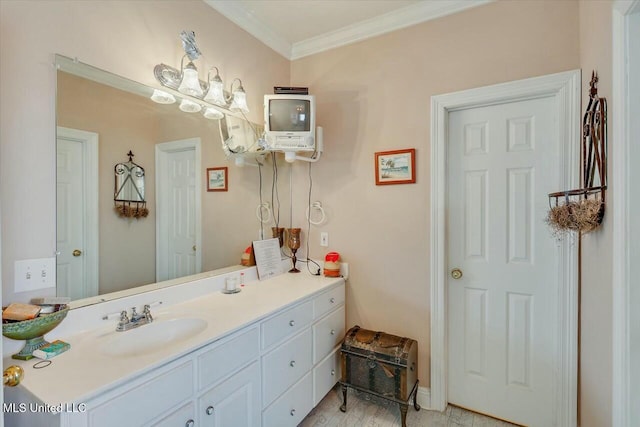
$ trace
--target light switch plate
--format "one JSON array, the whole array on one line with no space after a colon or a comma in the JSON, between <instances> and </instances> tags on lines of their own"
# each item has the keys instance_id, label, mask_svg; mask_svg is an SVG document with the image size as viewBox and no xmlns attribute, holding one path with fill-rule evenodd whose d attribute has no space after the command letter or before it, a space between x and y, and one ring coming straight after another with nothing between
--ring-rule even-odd
<instances>
[{"instance_id":1,"label":"light switch plate","mask_svg":"<svg viewBox=\"0 0 640 427\"><path fill-rule=\"evenodd\" d=\"M24 292L53 287L55 287L55 258L42 258L40 259L32 259L15 261L14 268L15 273L14 282L14 292Z\"/></svg>"}]
</instances>

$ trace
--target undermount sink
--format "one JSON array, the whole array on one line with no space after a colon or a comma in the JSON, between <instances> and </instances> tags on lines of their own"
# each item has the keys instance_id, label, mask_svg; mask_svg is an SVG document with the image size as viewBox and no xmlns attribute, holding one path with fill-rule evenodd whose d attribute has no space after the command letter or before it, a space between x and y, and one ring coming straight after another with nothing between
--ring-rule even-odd
<instances>
[{"instance_id":1,"label":"undermount sink","mask_svg":"<svg viewBox=\"0 0 640 427\"><path fill-rule=\"evenodd\" d=\"M101 347L102 353L112 356L129 357L142 355L159 350L188 339L200 333L208 326L205 320L197 318L175 318L177 319L160 320L156 320L152 323L128 331L120 332L115 332L107 338Z\"/></svg>"}]
</instances>

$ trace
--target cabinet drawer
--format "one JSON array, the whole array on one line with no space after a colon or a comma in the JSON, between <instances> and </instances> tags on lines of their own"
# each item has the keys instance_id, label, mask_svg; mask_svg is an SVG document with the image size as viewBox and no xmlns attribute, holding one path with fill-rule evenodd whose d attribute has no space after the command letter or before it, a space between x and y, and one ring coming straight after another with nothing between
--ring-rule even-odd
<instances>
[{"instance_id":1,"label":"cabinet drawer","mask_svg":"<svg viewBox=\"0 0 640 427\"><path fill-rule=\"evenodd\" d=\"M173 368L136 387L135 387L100 405L90 411L88 417L90 427L111 427L117 425L122 426L126 425L137 426L146 424L168 410L191 398L193 393L193 363L189 361Z\"/></svg>"},{"instance_id":2,"label":"cabinet drawer","mask_svg":"<svg viewBox=\"0 0 640 427\"><path fill-rule=\"evenodd\" d=\"M270 347L283 339L287 336L301 330L311 322L312 318L312 302L310 301L289 309L263 322L261 326L262 330L262 349L266 349Z\"/></svg>"},{"instance_id":3,"label":"cabinet drawer","mask_svg":"<svg viewBox=\"0 0 640 427\"><path fill-rule=\"evenodd\" d=\"M263 386L263 407L267 406L305 374L311 370L312 364L312 334L309 327L305 331L286 342L262 358Z\"/></svg>"},{"instance_id":4,"label":"cabinet drawer","mask_svg":"<svg viewBox=\"0 0 640 427\"><path fill-rule=\"evenodd\" d=\"M333 312L317 323L313 327L314 349L314 356L313 360L314 364L318 362L328 355L343 339L345 334L345 308L343 304L339 309Z\"/></svg>"},{"instance_id":5,"label":"cabinet drawer","mask_svg":"<svg viewBox=\"0 0 640 427\"><path fill-rule=\"evenodd\" d=\"M312 377L310 372L305 377L277 400L268 408L263 413L263 421L262 425L265 427L294 427L298 425L313 408L312 399Z\"/></svg>"},{"instance_id":6,"label":"cabinet drawer","mask_svg":"<svg viewBox=\"0 0 640 427\"><path fill-rule=\"evenodd\" d=\"M251 361L257 359L259 355L259 334L257 328L253 328L248 331L242 332L223 343L218 345L213 344L214 348L205 351L197 357L198 387L199 390L211 385L226 377Z\"/></svg>"},{"instance_id":7,"label":"cabinet drawer","mask_svg":"<svg viewBox=\"0 0 640 427\"><path fill-rule=\"evenodd\" d=\"M314 394L313 405L316 406L333 387L338 382L341 377L340 350L336 349L313 369L313 374Z\"/></svg>"},{"instance_id":8,"label":"cabinet drawer","mask_svg":"<svg viewBox=\"0 0 640 427\"><path fill-rule=\"evenodd\" d=\"M341 285L314 298L313 305L314 319L318 319L345 302L345 287L343 283Z\"/></svg>"}]
</instances>

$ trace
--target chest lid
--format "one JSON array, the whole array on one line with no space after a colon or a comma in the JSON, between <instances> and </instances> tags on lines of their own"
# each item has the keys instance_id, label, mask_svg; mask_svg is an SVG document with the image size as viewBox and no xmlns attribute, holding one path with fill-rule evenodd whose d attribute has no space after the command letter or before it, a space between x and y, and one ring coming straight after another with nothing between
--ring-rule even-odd
<instances>
[{"instance_id":1,"label":"chest lid","mask_svg":"<svg viewBox=\"0 0 640 427\"><path fill-rule=\"evenodd\" d=\"M406 366L411 347L415 344L415 340L409 338L401 337L383 332L364 329L357 325L348 331L341 347L341 350L346 353L350 353L371 359L383 360L392 363Z\"/></svg>"}]
</instances>

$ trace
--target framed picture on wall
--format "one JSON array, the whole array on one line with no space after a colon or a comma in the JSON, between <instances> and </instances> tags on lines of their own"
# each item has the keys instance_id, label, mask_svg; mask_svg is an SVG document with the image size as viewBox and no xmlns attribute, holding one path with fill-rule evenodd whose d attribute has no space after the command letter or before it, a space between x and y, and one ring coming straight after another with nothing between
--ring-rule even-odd
<instances>
[{"instance_id":1,"label":"framed picture on wall","mask_svg":"<svg viewBox=\"0 0 640 427\"><path fill-rule=\"evenodd\" d=\"M207 191L211 192L216 191L228 191L228 167L216 167L212 168L206 168L207 184Z\"/></svg>"},{"instance_id":2,"label":"framed picture on wall","mask_svg":"<svg viewBox=\"0 0 640 427\"><path fill-rule=\"evenodd\" d=\"M398 150L381 152L375 152L375 175L376 185L403 184L416 183L415 166L415 149Z\"/></svg>"}]
</instances>

